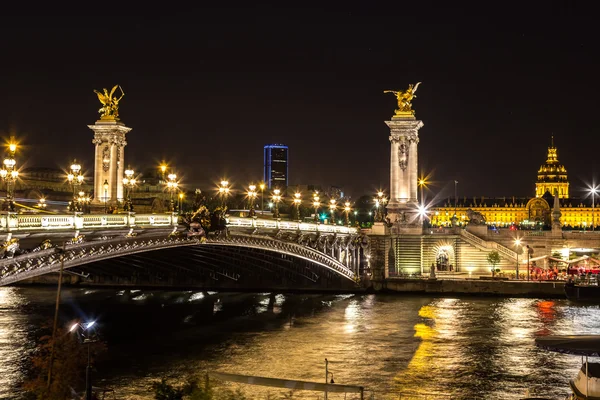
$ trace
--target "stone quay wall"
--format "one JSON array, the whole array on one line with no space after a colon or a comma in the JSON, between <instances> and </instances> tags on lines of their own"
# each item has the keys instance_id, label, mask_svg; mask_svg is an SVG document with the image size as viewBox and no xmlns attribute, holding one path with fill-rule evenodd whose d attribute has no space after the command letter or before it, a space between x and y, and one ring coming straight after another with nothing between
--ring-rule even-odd
<instances>
[{"instance_id":1,"label":"stone quay wall","mask_svg":"<svg viewBox=\"0 0 600 400\"><path fill-rule=\"evenodd\" d=\"M511 281L487 279L409 279L389 278L381 281L372 281L372 289L377 292L398 293L412 293L450 295L506 296L507 297L531 297L554 298L566 298L564 291L564 282L560 281L552 282Z\"/></svg>"}]
</instances>

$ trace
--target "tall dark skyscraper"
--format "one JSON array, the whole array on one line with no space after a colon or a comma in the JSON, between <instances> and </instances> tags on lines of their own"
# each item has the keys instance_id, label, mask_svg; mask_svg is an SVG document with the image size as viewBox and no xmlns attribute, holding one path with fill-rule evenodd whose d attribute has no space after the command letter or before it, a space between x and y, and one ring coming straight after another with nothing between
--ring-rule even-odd
<instances>
[{"instance_id":1,"label":"tall dark skyscraper","mask_svg":"<svg viewBox=\"0 0 600 400\"><path fill-rule=\"evenodd\" d=\"M272 144L264 146L264 181L267 185L269 189L276 187L279 188L283 188L288 186L288 146L281 144Z\"/></svg>"}]
</instances>

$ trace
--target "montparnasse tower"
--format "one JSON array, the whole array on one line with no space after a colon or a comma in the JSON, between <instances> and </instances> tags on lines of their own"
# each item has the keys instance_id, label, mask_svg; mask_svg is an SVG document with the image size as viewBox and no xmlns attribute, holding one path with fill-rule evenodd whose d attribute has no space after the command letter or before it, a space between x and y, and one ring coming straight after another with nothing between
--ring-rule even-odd
<instances>
[{"instance_id":1,"label":"montparnasse tower","mask_svg":"<svg viewBox=\"0 0 600 400\"><path fill-rule=\"evenodd\" d=\"M547 192L554 196L558 195L559 198L569 198L569 184L567 178L567 171L563 165L559 164L556 147L554 145L554 140L552 135L551 145L548 149L548 153L546 162L540 166L537 174L536 191L536 197L542 197Z\"/></svg>"}]
</instances>

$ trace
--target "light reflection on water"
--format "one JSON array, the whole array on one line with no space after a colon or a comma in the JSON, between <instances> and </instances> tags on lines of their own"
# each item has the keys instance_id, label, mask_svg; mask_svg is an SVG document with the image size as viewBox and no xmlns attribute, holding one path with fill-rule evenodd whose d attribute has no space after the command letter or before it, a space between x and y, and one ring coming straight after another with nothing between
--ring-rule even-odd
<instances>
[{"instance_id":1,"label":"light reflection on water","mask_svg":"<svg viewBox=\"0 0 600 400\"><path fill-rule=\"evenodd\" d=\"M456 399L477 398L520 399L528 389L537 395L559 399L568 393L568 380L574 377L579 367L579 358L540 350L535 347L534 338L541 334L599 334L600 316L599 306L576 305L564 300L483 298L441 298L417 296L357 295L321 295L266 293L255 294L202 292L89 291L66 289L60 312L64 320L97 314L109 346L109 359L99 366L96 376L103 384L115 387L119 399L152 399L147 389L152 381L164 375L176 380L189 373L213 370L242 374L324 382L326 357L337 383L363 385L379 399L398 399L397 392L447 394ZM53 314L54 288L0 288L0 398L18 398L17 389L41 322ZM285 391L248 386L240 386L250 398L266 398L266 393L281 396ZM315 392L295 392L294 399L318 399ZM342 394L329 394L329 400L344 399Z\"/></svg>"}]
</instances>

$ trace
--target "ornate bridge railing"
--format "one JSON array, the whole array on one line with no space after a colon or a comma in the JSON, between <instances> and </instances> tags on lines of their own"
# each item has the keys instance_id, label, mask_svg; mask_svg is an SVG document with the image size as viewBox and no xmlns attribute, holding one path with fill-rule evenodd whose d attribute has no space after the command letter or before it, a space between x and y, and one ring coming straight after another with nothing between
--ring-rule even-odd
<instances>
[{"instance_id":1,"label":"ornate bridge railing","mask_svg":"<svg viewBox=\"0 0 600 400\"><path fill-rule=\"evenodd\" d=\"M23 214L9 213L0 215L0 232L35 231L45 231L67 229L84 229L107 228L129 227L140 226L161 227L173 225L177 225L177 214L137 214L133 213L125 214L83 214L79 213L56 215L31 215Z\"/></svg>"},{"instance_id":2,"label":"ornate bridge railing","mask_svg":"<svg viewBox=\"0 0 600 400\"><path fill-rule=\"evenodd\" d=\"M335 272L350 280L355 281L356 277L355 271L351 268L338 260L315 249L299 244L280 240L266 236L237 234L233 235L215 237L213 236L209 237L205 243L215 245L230 245L267 250L271 250L305 259L318 264Z\"/></svg>"},{"instance_id":3,"label":"ornate bridge railing","mask_svg":"<svg viewBox=\"0 0 600 400\"><path fill-rule=\"evenodd\" d=\"M200 243L197 239L180 238L150 237L146 239L121 237L114 239L66 245L64 253L59 247L27 253L14 258L0 259L0 286L31 278L53 272L58 272L61 264L61 257L64 257L64 268L67 269L74 266L78 266L106 259L155 250L175 247L196 245Z\"/></svg>"},{"instance_id":4,"label":"ornate bridge railing","mask_svg":"<svg viewBox=\"0 0 600 400\"><path fill-rule=\"evenodd\" d=\"M267 229L296 230L314 232L321 232L347 234L357 234L357 228L337 225L320 224L288 221L280 221L269 219L257 219L249 218L229 217L226 221L228 227L266 228Z\"/></svg>"}]
</instances>

